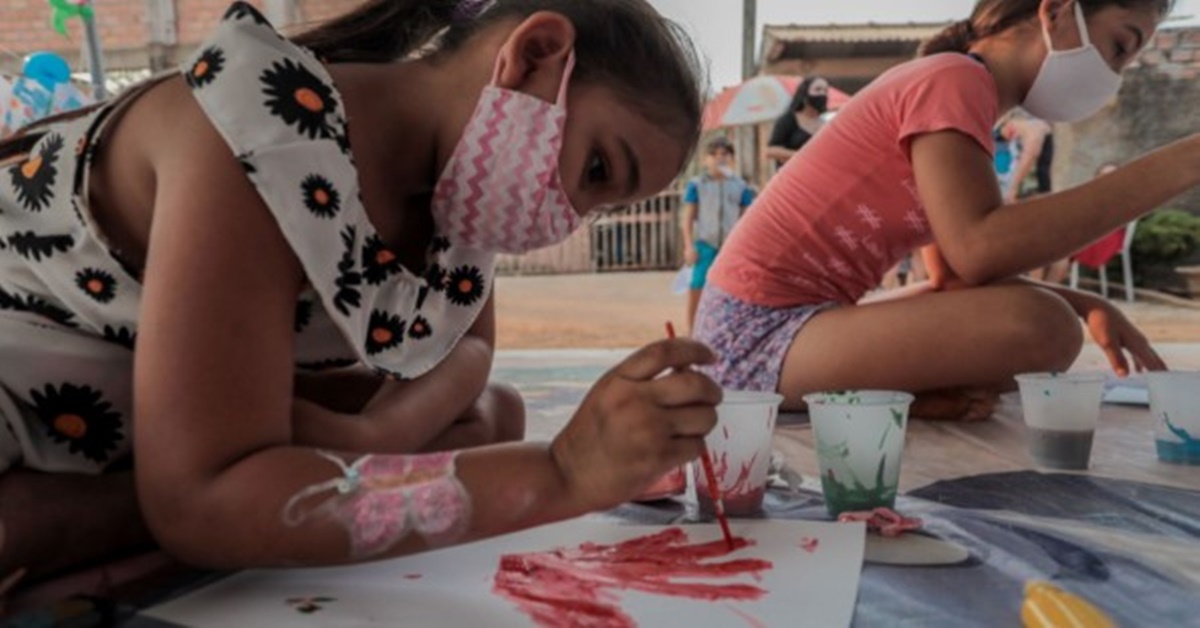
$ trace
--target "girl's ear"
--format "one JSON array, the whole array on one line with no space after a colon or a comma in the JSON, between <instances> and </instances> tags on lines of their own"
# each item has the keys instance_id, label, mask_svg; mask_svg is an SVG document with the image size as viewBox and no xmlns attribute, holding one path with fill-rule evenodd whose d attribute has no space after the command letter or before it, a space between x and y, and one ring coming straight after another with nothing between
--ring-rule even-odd
<instances>
[{"instance_id":1,"label":"girl's ear","mask_svg":"<svg viewBox=\"0 0 1200 628\"><path fill-rule=\"evenodd\" d=\"M494 84L500 87L523 92L550 102L555 102L567 68L567 62L575 44L576 36L575 28L571 21L561 14L550 12L538 12L530 16L515 28L501 48L496 65Z\"/></svg>"},{"instance_id":2,"label":"girl's ear","mask_svg":"<svg viewBox=\"0 0 1200 628\"><path fill-rule=\"evenodd\" d=\"M1039 23L1043 32L1049 33L1054 44L1054 50L1067 50L1077 48L1083 45L1082 34L1078 32L1075 12L1077 0L1042 0L1038 13Z\"/></svg>"}]
</instances>

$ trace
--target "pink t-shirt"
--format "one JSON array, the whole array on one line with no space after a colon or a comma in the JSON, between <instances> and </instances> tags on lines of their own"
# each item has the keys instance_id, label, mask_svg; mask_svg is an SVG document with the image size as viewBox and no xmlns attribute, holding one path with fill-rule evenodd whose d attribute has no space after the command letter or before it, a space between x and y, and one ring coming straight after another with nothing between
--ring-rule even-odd
<instances>
[{"instance_id":1,"label":"pink t-shirt","mask_svg":"<svg viewBox=\"0 0 1200 628\"><path fill-rule=\"evenodd\" d=\"M991 156L994 150L991 133L998 116L998 95L994 79L981 62L964 54L946 53L911 61L888 71L863 90L777 174L731 234L708 277L711 283L741 300L773 308L830 302L853 303L879 284L885 273L909 252L932 241L931 230L914 180L909 151L910 141L917 135L953 129L974 138Z\"/></svg>"}]
</instances>

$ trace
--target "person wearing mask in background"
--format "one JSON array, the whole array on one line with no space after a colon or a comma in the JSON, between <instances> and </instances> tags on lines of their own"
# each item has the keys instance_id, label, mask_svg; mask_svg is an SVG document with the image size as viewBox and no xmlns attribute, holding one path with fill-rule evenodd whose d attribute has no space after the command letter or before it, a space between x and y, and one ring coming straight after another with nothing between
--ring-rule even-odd
<instances>
[{"instance_id":1,"label":"person wearing mask in background","mask_svg":"<svg viewBox=\"0 0 1200 628\"><path fill-rule=\"evenodd\" d=\"M703 173L689 182L685 192L681 230L685 248L685 263L693 268L689 291L687 318L691 330L700 297L707 280L707 274L721 246L746 208L753 202L754 192L748 183L733 170L735 151L732 143L726 137L717 137L706 145Z\"/></svg>"},{"instance_id":2,"label":"person wearing mask in background","mask_svg":"<svg viewBox=\"0 0 1200 628\"><path fill-rule=\"evenodd\" d=\"M776 120L768 146L767 157L775 161L777 167L780 168L793 156L818 132L824 123L821 117L828 109L829 82L825 79L820 77L808 77L800 84L787 111Z\"/></svg>"}]
</instances>

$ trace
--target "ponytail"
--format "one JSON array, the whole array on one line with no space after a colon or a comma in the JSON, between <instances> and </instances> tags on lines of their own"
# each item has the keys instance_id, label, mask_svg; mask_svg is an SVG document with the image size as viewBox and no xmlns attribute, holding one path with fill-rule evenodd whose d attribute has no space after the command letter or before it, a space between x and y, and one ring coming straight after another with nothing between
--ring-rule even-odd
<instances>
[{"instance_id":1,"label":"ponytail","mask_svg":"<svg viewBox=\"0 0 1200 628\"><path fill-rule=\"evenodd\" d=\"M975 31L972 20L968 19L953 23L929 39L923 42L918 50L918 56L922 57L940 53L949 52L965 53L969 51L970 47L976 40Z\"/></svg>"},{"instance_id":2,"label":"ponytail","mask_svg":"<svg viewBox=\"0 0 1200 628\"><path fill-rule=\"evenodd\" d=\"M967 53L974 43L1008 30L1036 17L1042 0L977 0L970 18L952 24L922 44L918 51L918 57L947 52ZM1130 9L1150 9L1156 12L1161 21L1174 9L1175 0L1077 0L1087 16L1110 5Z\"/></svg>"}]
</instances>

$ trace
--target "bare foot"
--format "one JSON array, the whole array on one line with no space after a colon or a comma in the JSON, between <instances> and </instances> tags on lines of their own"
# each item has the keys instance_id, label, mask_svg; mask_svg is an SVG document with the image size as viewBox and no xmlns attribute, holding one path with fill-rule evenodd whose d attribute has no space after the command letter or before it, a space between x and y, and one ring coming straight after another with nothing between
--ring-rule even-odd
<instances>
[{"instance_id":1,"label":"bare foot","mask_svg":"<svg viewBox=\"0 0 1200 628\"><path fill-rule=\"evenodd\" d=\"M988 419L992 416L999 401L1000 394L995 390L987 388L954 388L918 393L910 411L910 417L922 419L940 421L978 422Z\"/></svg>"}]
</instances>

